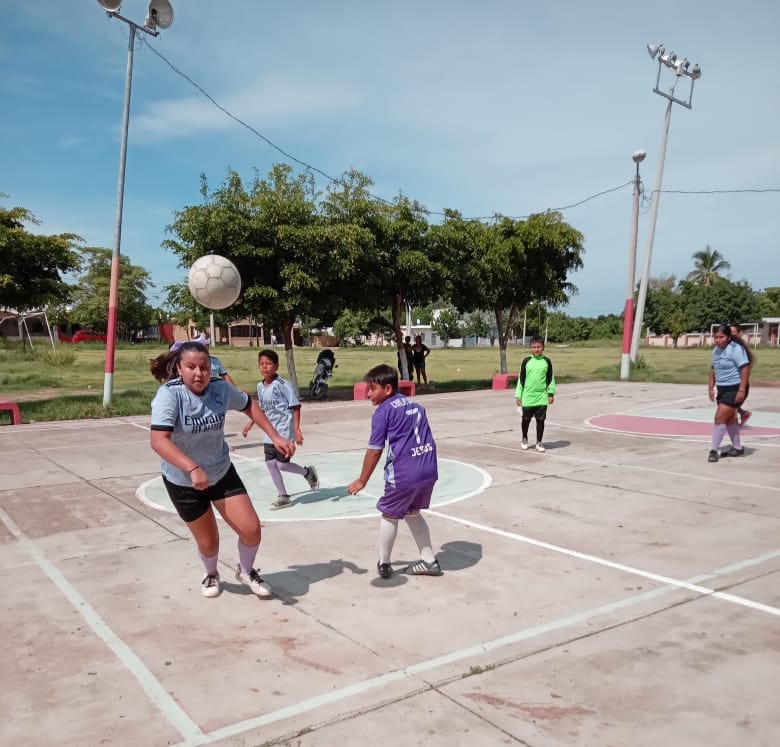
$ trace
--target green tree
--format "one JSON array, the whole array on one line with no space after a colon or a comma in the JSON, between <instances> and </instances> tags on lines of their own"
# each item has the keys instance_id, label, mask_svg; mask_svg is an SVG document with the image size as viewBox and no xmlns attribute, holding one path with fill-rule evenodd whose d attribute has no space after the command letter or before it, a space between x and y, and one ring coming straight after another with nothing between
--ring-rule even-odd
<instances>
[{"instance_id":1,"label":"green tree","mask_svg":"<svg viewBox=\"0 0 780 747\"><path fill-rule=\"evenodd\" d=\"M712 250L708 244L704 250L694 252L692 256L694 260L694 269L688 275L686 279L695 284L708 286L723 278L722 272L730 269L730 263L726 261L719 251Z\"/></svg>"},{"instance_id":2,"label":"green tree","mask_svg":"<svg viewBox=\"0 0 780 747\"><path fill-rule=\"evenodd\" d=\"M767 287L760 295L760 299L762 306L762 316L780 316L780 287Z\"/></svg>"},{"instance_id":3,"label":"green tree","mask_svg":"<svg viewBox=\"0 0 780 747\"><path fill-rule=\"evenodd\" d=\"M68 233L48 236L33 234L26 228L27 224L39 225L39 221L23 207L0 208L0 307L11 308L20 311L42 308L49 305L65 304L71 300L72 287L63 279L63 274L78 270L82 264L77 245L83 240L75 234ZM7 197L0 192L0 199Z\"/></svg>"},{"instance_id":4,"label":"green tree","mask_svg":"<svg viewBox=\"0 0 780 747\"><path fill-rule=\"evenodd\" d=\"M445 347L447 347L449 340L462 337L464 333L464 329L460 322L460 315L454 309L442 309L436 316L431 327L438 335L443 342Z\"/></svg>"},{"instance_id":5,"label":"green tree","mask_svg":"<svg viewBox=\"0 0 780 747\"><path fill-rule=\"evenodd\" d=\"M490 313L485 311L476 311L467 315L464 333L468 336L474 335L477 338L484 337L488 337L492 346L495 341L495 337L493 324Z\"/></svg>"},{"instance_id":6,"label":"green tree","mask_svg":"<svg viewBox=\"0 0 780 747\"><path fill-rule=\"evenodd\" d=\"M73 322L105 332L107 327L108 306L112 253L110 249L98 247L86 247L81 250L84 257L84 271L73 293L73 306L69 312L69 318ZM142 267L134 265L122 254L120 260L117 317L117 334L120 339L128 340L133 331L144 328L155 320L155 310L147 303L146 291L153 286L148 271Z\"/></svg>"},{"instance_id":7,"label":"green tree","mask_svg":"<svg viewBox=\"0 0 780 747\"><path fill-rule=\"evenodd\" d=\"M622 334L623 328L623 320L622 315L609 314L598 316L591 324L588 339L595 340L599 340L619 338Z\"/></svg>"},{"instance_id":8,"label":"green tree","mask_svg":"<svg viewBox=\"0 0 780 747\"><path fill-rule=\"evenodd\" d=\"M682 311L680 310L676 310L671 315L667 323L669 333L672 337L673 343L673 347L677 347L679 337L687 331L687 321Z\"/></svg>"},{"instance_id":9,"label":"green tree","mask_svg":"<svg viewBox=\"0 0 780 747\"><path fill-rule=\"evenodd\" d=\"M758 320L761 316L761 302L759 296L747 283L741 282L736 283L726 279L721 279L710 285L697 285L687 281L681 281L682 309L685 317L688 321L689 329L701 332L709 332L712 324L723 324L736 321Z\"/></svg>"},{"instance_id":10,"label":"green tree","mask_svg":"<svg viewBox=\"0 0 780 747\"><path fill-rule=\"evenodd\" d=\"M213 192L209 190L205 177L200 178L203 204L187 207L177 212L169 230L176 236L164 244L179 257L182 266L188 267L197 257L210 253L226 256L235 263L242 277L242 294L230 311L234 317L254 317L282 331L289 375L293 386L298 387L293 348L293 326L298 318L308 317L330 324L342 309L334 300L342 298L356 274L356 263L362 252L360 232L349 224L326 221L319 213L317 203L318 194L312 176L305 174L295 175L287 164L275 164L265 179L255 177L248 190L236 171L229 171L221 186Z\"/></svg>"},{"instance_id":11,"label":"green tree","mask_svg":"<svg viewBox=\"0 0 780 747\"><path fill-rule=\"evenodd\" d=\"M409 373L406 369L406 356L402 354L403 344L402 324L405 316L407 304L420 305L438 296L443 285L443 268L429 257L428 232L429 228L425 210L419 203L401 195L390 204L372 198L368 190L372 183L369 178L357 171L349 171L329 192L322 205L323 215L332 222L344 222L360 240L361 255L353 265L354 274L348 287L342 288L340 297L355 310L364 309L376 315L389 307L392 327L404 378L408 378Z\"/></svg>"},{"instance_id":12,"label":"green tree","mask_svg":"<svg viewBox=\"0 0 780 747\"><path fill-rule=\"evenodd\" d=\"M685 301L680 291L671 289L665 286L661 286L653 289L648 289L644 315L644 324L656 334L671 334L671 321L673 317L677 319L684 318L683 308Z\"/></svg>"},{"instance_id":13,"label":"green tree","mask_svg":"<svg viewBox=\"0 0 780 747\"><path fill-rule=\"evenodd\" d=\"M335 321L333 325L333 332L340 346L349 346L357 344L361 337L370 333L371 329L371 318L367 311L353 311L346 308Z\"/></svg>"},{"instance_id":14,"label":"green tree","mask_svg":"<svg viewBox=\"0 0 780 747\"><path fill-rule=\"evenodd\" d=\"M491 224L473 220L465 221L456 211L446 211L444 222L432 230L435 255L447 270L448 297L462 311L472 311L489 307L493 313L498 334L501 373L507 371L506 350L511 331L515 329L519 311L535 301L553 307L563 304L576 289L568 280L568 273L582 266L582 235L564 221L560 213L552 211L534 215L520 221L498 215Z\"/></svg>"}]
</instances>

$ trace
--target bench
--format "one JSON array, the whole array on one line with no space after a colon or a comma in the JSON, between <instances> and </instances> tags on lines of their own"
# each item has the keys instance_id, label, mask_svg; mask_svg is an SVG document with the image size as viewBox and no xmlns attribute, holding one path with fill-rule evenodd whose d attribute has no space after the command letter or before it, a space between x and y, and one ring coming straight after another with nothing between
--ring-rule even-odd
<instances>
[{"instance_id":1,"label":"bench","mask_svg":"<svg viewBox=\"0 0 780 747\"><path fill-rule=\"evenodd\" d=\"M506 389L514 387L516 385L518 378L518 374L514 373L498 373L493 376L491 388L494 390L499 389Z\"/></svg>"},{"instance_id":2,"label":"bench","mask_svg":"<svg viewBox=\"0 0 780 747\"><path fill-rule=\"evenodd\" d=\"M13 425L21 425L22 421L20 411L18 405L12 402L8 401L0 401L0 411L5 410L10 411L11 419Z\"/></svg>"},{"instance_id":3,"label":"bench","mask_svg":"<svg viewBox=\"0 0 780 747\"><path fill-rule=\"evenodd\" d=\"M399 391L407 396L414 397L416 393L415 382L408 380L399 380L398 385ZM368 386L366 382L357 382L353 388L353 400L363 399L367 399Z\"/></svg>"}]
</instances>

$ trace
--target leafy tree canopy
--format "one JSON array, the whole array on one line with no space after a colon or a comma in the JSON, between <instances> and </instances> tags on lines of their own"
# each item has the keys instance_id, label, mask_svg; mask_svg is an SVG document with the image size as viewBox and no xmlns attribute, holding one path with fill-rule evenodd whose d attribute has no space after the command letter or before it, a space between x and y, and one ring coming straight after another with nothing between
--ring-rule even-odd
<instances>
[{"instance_id":1,"label":"leafy tree canopy","mask_svg":"<svg viewBox=\"0 0 780 747\"><path fill-rule=\"evenodd\" d=\"M37 225L38 221L29 211L21 207L6 208L0 207L0 307L25 311L68 302L71 297L71 286L62 278L63 274L80 269L81 261L77 245L82 239L75 234L68 233L48 236L31 233L25 226L29 224ZM0 199L6 197L0 192Z\"/></svg>"},{"instance_id":2,"label":"leafy tree canopy","mask_svg":"<svg viewBox=\"0 0 780 747\"><path fill-rule=\"evenodd\" d=\"M694 260L694 268L688 275L686 279L694 284L708 286L713 284L724 277L722 273L730 269L731 265L717 250L712 250L708 244L704 250L694 252L692 256Z\"/></svg>"},{"instance_id":3,"label":"leafy tree canopy","mask_svg":"<svg viewBox=\"0 0 780 747\"><path fill-rule=\"evenodd\" d=\"M81 250L85 261L84 271L73 293L74 304L68 314L71 321L102 331L106 331L107 322L112 253L110 249L98 247L86 247ZM147 303L146 292L152 286L148 271L142 267L132 264L125 255L120 255L117 319L117 332L120 339L129 339L133 331L144 328L156 319L156 311Z\"/></svg>"}]
</instances>

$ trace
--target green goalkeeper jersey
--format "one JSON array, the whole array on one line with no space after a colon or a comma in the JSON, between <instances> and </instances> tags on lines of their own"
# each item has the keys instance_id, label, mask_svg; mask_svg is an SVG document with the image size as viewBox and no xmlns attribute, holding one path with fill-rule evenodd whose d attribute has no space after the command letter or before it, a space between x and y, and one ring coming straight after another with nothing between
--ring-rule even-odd
<instances>
[{"instance_id":1,"label":"green goalkeeper jersey","mask_svg":"<svg viewBox=\"0 0 780 747\"><path fill-rule=\"evenodd\" d=\"M548 396L555 394L555 382L552 361L545 355L532 355L527 357L522 361L515 392L515 397L521 400L523 407L547 406L548 402Z\"/></svg>"}]
</instances>

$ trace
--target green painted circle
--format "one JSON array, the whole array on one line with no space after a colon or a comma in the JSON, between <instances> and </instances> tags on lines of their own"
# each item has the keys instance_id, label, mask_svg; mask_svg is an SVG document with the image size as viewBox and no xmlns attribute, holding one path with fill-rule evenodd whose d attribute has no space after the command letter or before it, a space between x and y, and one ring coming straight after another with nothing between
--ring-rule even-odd
<instances>
[{"instance_id":1,"label":"green painted circle","mask_svg":"<svg viewBox=\"0 0 780 747\"><path fill-rule=\"evenodd\" d=\"M312 456L304 462L317 468L320 479L320 488L316 491L310 491L303 477L288 473L284 474L285 485L293 500L290 507L273 511L268 507L277 495L265 462L233 454L232 459L246 487L259 517L264 521L298 521L372 517L376 515L376 502L382 494L384 485L381 463L364 490L355 497L347 493L346 486L360 474L364 451ZM492 481L490 474L475 466L459 461L440 458L438 462L439 478L433 492L431 507L437 507L462 500L485 490ZM167 512L175 513L161 478L156 477L139 486L135 495L146 505Z\"/></svg>"}]
</instances>

